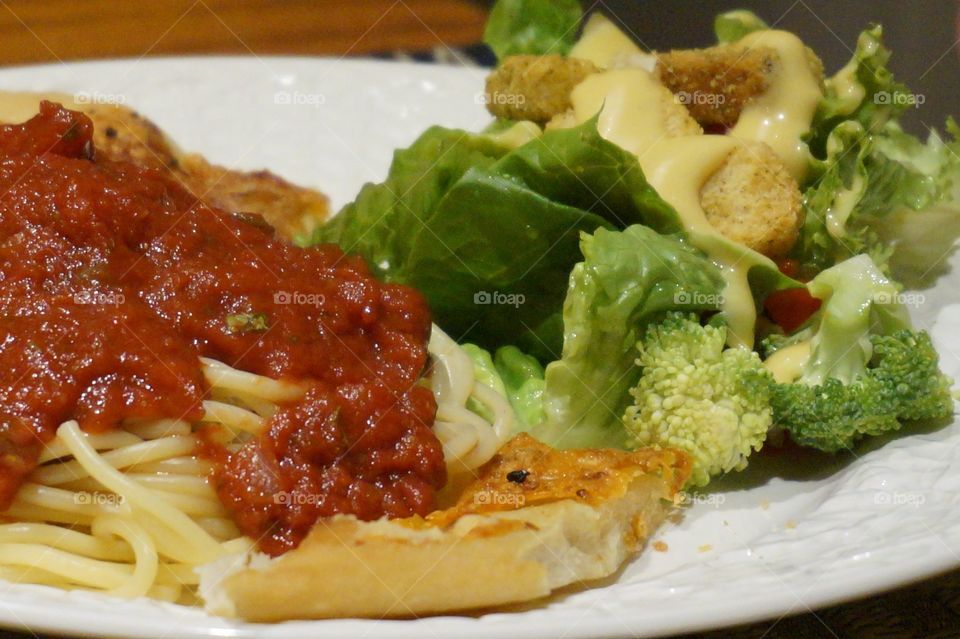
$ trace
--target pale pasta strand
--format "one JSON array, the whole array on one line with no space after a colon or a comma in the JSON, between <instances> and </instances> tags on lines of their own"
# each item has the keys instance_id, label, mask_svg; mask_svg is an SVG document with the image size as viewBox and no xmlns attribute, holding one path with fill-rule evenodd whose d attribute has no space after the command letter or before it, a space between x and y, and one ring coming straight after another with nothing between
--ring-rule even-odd
<instances>
[{"instance_id":1,"label":"pale pasta strand","mask_svg":"<svg viewBox=\"0 0 960 639\"><path fill-rule=\"evenodd\" d=\"M246 553L255 543L242 535L225 511L209 479L213 463L197 455L197 425L177 418L130 422L114 432L86 435L75 421L64 422L40 455L40 464L4 515L18 523L0 524L0 579L58 587L93 589L124 597L146 596L167 601L196 603L197 568L221 556ZM476 381L470 357L451 339L435 326L429 345L432 366L429 381L439 409L433 429L442 445L450 473L472 472L489 460L514 429L513 412L503 396ZM204 402L204 422L221 425L236 444L260 433L279 405L302 397L306 386L237 370L221 362L203 358L203 371L211 387L210 399ZM467 407L472 402L482 405L493 420L488 420Z\"/></svg>"}]
</instances>

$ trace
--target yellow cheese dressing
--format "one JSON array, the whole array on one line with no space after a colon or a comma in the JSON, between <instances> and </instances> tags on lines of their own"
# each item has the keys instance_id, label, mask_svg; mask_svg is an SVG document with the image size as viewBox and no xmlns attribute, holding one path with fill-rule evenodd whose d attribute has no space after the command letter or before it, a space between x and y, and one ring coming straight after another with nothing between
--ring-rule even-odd
<instances>
[{"instance_id":1,"label":"yellow cheese dressing","mask_svg":"<svg viewBox=\"0 0 960 639\"><path fill-rule=\"evenodd\" d=\"M647 56L636 44L633 40L602 14L594 13L585 24L582 36L570 51L568 56L589 61L601 68L609 68L615 60L631 58L635 56Z\"/></svg>"},{"instance_id":2,"label":"yellow cheese dressing","mask_svg":"<svg viewBox=\"0 0 960 639\"><path fill-rule=\"evenodd\" d=\"M839 112L847 114L853 112L866 96L866 90L856 77L856 71L859 65L857 59L853 58L839 71L832 77L826 81L826 87L839 99Z\"/></svg>"},{"instance_id":3,"label":"yellow cheese dressing","mask_svg":"<svg viewBox=\"0 0 960 639\"><path fill-rule=\"evenodd\" d=\"M749 267L736 251L730 251L730 245L710 224L700 203L700 193L703 186L720 167L739 142L735 139L718 135L702 135L666 138L656 143L641 156L641 164L648 181L660 195L678 211L692 244L706 253L720 270L725 282L720 305L726 319L728 330L727 341L731 346L753 347L756 318L756 307L748 281Z\"/></svg>"},{"instance_id":4,"label":"yellow cheese dressing","mask_svg":"<svg viewBox=\"0 0 960 639\"><path fill-rule=\"evenodd\" d=\"M750 33L738 42L750 48L767 47L777 51L778 61L768 89L744 108L736 125L729 134L740 139L766 142L778 154L798 183L802 183L810 158L809 150L801 138L809 129L814 113L823 94L819 79L809 65L805 46L801 40L791 33L777 30L764 30Z\"/></svg>"},{"instance_id":5,"label":"yellow cheese dressing","mask_svg":"<svg viewBox=\"0 0 960 639\"><path fill-rule=\"evenodd\" d=\"M801 376L803 369L810 357L812 350L810 340L779 349L764 362L764 366L773 376L776 382L782 384L793 383Z\"/></svg>"},{"instance_id":6,"label":"yellow cheese dressing","mask_svg":"<svg viewBox=\"0 0 960 639\"><path fill-rule=\"evenodd\" d=\"M667 131L663 125L664 117L662 103L663 88L650 73L642 69L619 69L591 75L573 89L571 95L574 117L573 125L585 122L599 113L598 130L601 136L633 154L640 156L655 143L667 137ZM646 169L641 157L641 165Z\"/></svg>"},{"instance_id":7,"label":"yellow cheese dressing","mask_svg":"<svg viewBox=\"0 0 960 639\"><path fill-rule=\"evenodd\" d=\"M604 138L637 155L646 177L662 198L677 210L693 244L705 252L721 271L726 282L721 306L728 323L728 342L732 345L752 347L756 317L755 305L747 280L749 266L728 252L729 245L710 224L700 203L700 190L739 142L728 136L705 135L668 137L663 110L664 89L652 74L641 69L621 69L592 75L575 88L571 97L576 123L586 122L599 111L598 130Z\"/></svg>"},{"instance_id":8,"label":"yellow cheese dressing","mask_svg":"<svg viewBox=\"0 0 960 639\"><path fill-rule=\"evenodd\" d=\"M846 224L854 208L861 198L865 184L864 176L856 173L850 187L840 190L835 196L825 215L827 228L830 235L838 239L846 236Z\"/></svg>"},{"instance_id":9,"label":"yellow cheese dressing","mask_svg":"<svg viewBox=\"0 0 960 639\"><path fill-rule=\"evenodd\" d=\"M509 149L516 149L525 144L542 135L542 131L536 123L524 120L515 123L508 128L499 132L487 134L487 137L495 143Z\"/></svg>"}]
</instances>

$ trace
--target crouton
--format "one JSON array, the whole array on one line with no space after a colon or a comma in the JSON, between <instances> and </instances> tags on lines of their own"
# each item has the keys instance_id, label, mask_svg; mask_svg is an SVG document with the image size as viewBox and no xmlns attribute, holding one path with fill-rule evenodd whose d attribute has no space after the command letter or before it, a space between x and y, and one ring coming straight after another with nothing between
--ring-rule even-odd
<instances>
[{"instance_id":1,"label":"crouton","mask_svg":"<svg viewBox=\"0 0 960 639\"><path fill-rule=\"evenodd\" d=\"M769 48L746 49L728 45L694 50L679 50L658 54L657 74L662 83L681 99L696 120L705 127L729 127L734 125L745 105L756 96L762 94L769 84L769 77L775 66L776 52Z\"/></svg>"},{"instance_id":2,"label":"crouton","mask_svg":"<svg viewBox=\"0 0 960 639\"><path fill-rule=\"evenodd\" d=\"M488 76L486 83L486 102L488 110L496 117L514 120L529 120L542 124L570 108L570 94L573 88L589 75L598 71L597 67L589 61L555 55L534 56L529 54L507 57L500 66Z\"/></svg>"},{"instance_id":3,"label":"crouton","mask_svg":"<svg viewBox=\"0 0 960 639\"><path fill-rule=\"evenodd\" d=\"M702 49L678 50L657 54L658 61L656 71L660 81L680 98L696 120L708 130L735 126L743 109L755 98L767 90L778 62L777 51L768 47L747 48L737 43ZM806 47L808 64L817 77L823 78L823 63L813 51Z\"/></svg>"},{"instance_id":4,"label":"crouton","mask_svg":"<svg viewBox=\"0 0 960 639\"><path fill-rule=\"evenodd\" d=\"M701 188L701 204L708 220L720 234L772 258L784 256L795 244L803 219L800 190L784 163L767 144L757 142L743 142L732 151L721 166Z\"/></svg>"}]
</instances>

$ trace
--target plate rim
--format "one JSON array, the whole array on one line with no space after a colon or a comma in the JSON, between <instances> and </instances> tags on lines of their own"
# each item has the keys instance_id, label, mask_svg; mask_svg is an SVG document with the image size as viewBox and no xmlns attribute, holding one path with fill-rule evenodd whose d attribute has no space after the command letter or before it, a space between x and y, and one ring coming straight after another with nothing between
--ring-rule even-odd
<instances>
[{"instance_id":1,"label":"plate rim","mask_svg":"<svg viewBox=\"0 0 960 639\"><path fill-rule=\"evenodd\" d=\"M358 626L386 625L389 637L421 637L424 623L444 626L443 631L455 632L465 638L486 636L490 632L521 632L530 637L554 637L559 629L571 629L570 637L613 637L628 632L643 632L643 636L658 637L682 633L721 629L730 626L801 614L895 589L957 569L960 565L960 556L952 553L924 554L901 563L897 570L877 571L866 581L860 571L852 571L843 578L819 583L815 590L803 594L803 604L796 609L796 597L780 589L760 593L747 607L733 609L721 602L686 613L684 623L663 624L666 614L655 615L661 625L644 631L645 614L622 611L613 619L587 613L580 617L588 623L571 627L565 623L568 616L582 611L576 609L553 620L537 618L538 625L511 612L494 612L495 620L459 615L444 615L422 618L416 621L352 619L284 622L279 624L251 624L212 617L200 632L199 621L190 621L190 629L171 629L169 637L285 637L292 626L308 625L327 636L356 636ZM339 66L389 67L417 73L479 73L484 67L461 67L414 60L393 60L368 57L281 55L248 55L192 54L150 56L139 58L117 57L59 62L26 63L0 67L0 83L9 74L35 71L42 74L48 70L79 67L90 68L134 63L155 66L203 64L241 64L267 60L281 64L319 64ZM35 603L1 600L0 605L0 626L21 630L86 636L139 637L153 636L149 631L137 633L122 625L110 629L110 619L103 619L100 626L71 627L69 618L46 614L43 606L52 607L54 603L41 600ZM136 623L136 617L128 616L127 623ZM885 550L904 545L902 541Z\"/></svg>"}]
</instances>

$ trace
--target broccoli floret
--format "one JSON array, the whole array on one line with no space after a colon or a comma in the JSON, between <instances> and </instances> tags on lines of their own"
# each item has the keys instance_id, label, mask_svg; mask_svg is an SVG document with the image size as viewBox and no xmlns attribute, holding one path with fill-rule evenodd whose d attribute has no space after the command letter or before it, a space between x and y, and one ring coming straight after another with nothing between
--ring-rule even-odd
<instances>
[{"instance_id":1,"label":"broccoli floret","mask_svg":"<svg viewBox=\"0 0 960 639\"><path fill-rule=\"evenodd\" d=\"M888 336L872 336L873 356L864 372L848 383L832 377L815 386L799 383L778 385L774 390L772 400L777 425L786 428L797 443L829 452L850 448L860 437L898 430L904 421L936 419L952 415L953 404L950 392L951 380L939 371L937 354L927 333L904 329Z\"/></svg>"},{"instance_id":2,"label":"broccoli floret","mask_svg":"<svg viewBox=\"0 0 960 639\"><path fill-rule=\"evenodd\" d=\"M807 329L809 356L797 369L795 378L775 386L772 393L775 426L785 428L797 443L829 452L850 448L861 437L898 430L905 421L937 419L952 415L951 379L939 371L938 356L927 333L912 329L903 308L897 302L897 290L868 256L860 255L824 271L808 285L812 294L825 302Z\"/></svg>"},{"instance_id":3,"label":"broccoli floret","mask_svg":"<svg viewBox=\"0 0 960 639\"><path fill-rule=\"evenodd\" d=\"M642 369L641 381L630 391L636 403L626 410L624 421L631 446L655 445L682 449L690 453L694 460L690 486L704 486L715 475L745 468L750 453L761 448L772 422L772 412L769 398L773 380L756 353L744 348L724 349L727 328L722 326L702 326L695 315L671 312L662 323L650 325L638 347L640 354L637 363Z\"/></svg>"},{"instance_id":4,"label":"broccoli floret","mask_svg":"<svg viewBox=\"0 0 960 639\"><path fill-rule=\"evenodd\" d=\"M889 336L879 336L872 339L874 350L869 375L878 383L883 384L886 392L897 393L898 417L902 420L915 421L941 419L953 414L953 398L951 393L952 379L940 371L938 355L927 333L903 330Z\"/></svg>"}]
</instances>

